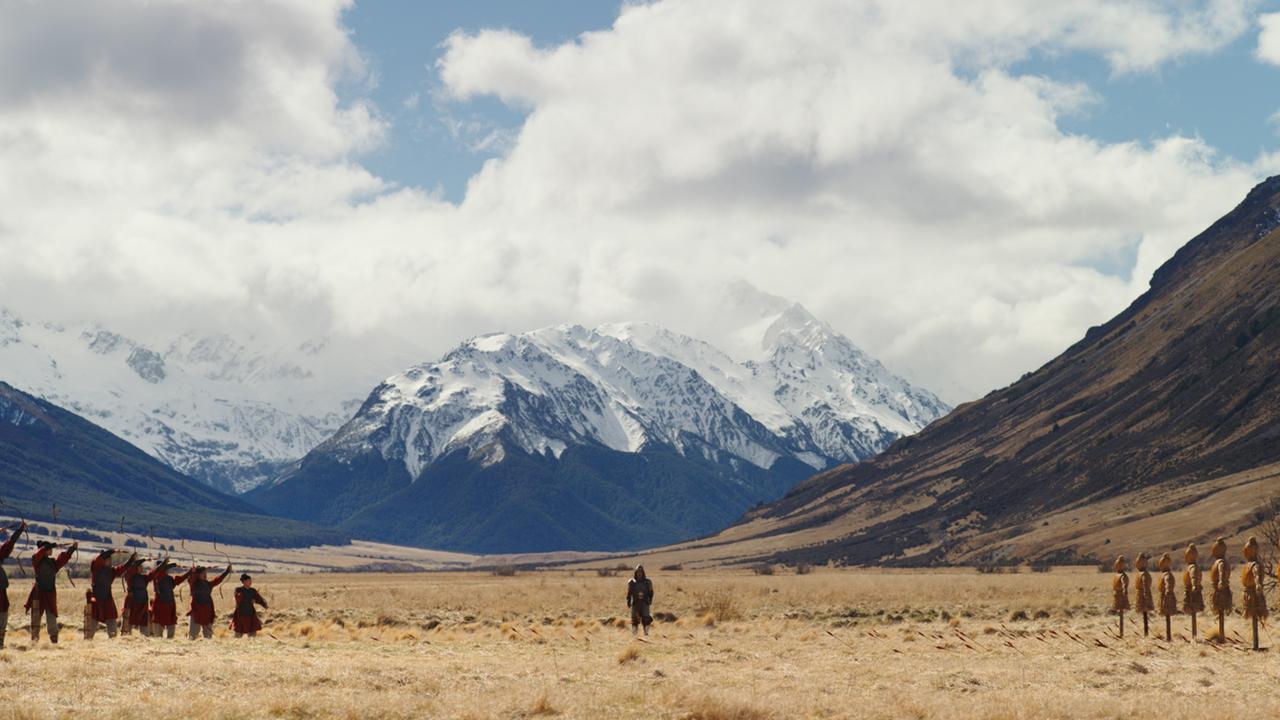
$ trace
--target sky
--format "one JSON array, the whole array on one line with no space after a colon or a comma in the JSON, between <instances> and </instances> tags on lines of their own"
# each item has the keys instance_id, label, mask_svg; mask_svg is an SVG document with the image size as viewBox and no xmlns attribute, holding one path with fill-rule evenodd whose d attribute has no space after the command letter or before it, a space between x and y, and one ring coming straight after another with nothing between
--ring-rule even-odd
<instances>
[{"instance_id":1,"label":"sky","mask_svg":"<svg viewBox=\"0 0 1280 720\"><path fill-rule=\"evenodd\" d=\"M27 318L98 322L152 343L185 332L224 332L293 346L322 337L345 351L349 366L383 365L390 376L403 354L368 350L401 344L431 359L471 335L571 322L649 320L716 341L726 285L740 280L801 303L892 368L954 403L977 397L1043 364L1138 296L1157 266L1280 166L1280 3L1249 0L896 2L892 0L666 0L627 4L565 0L453 3L295 0L0 2L0 305Z\"/></svg>"}]
</instances>

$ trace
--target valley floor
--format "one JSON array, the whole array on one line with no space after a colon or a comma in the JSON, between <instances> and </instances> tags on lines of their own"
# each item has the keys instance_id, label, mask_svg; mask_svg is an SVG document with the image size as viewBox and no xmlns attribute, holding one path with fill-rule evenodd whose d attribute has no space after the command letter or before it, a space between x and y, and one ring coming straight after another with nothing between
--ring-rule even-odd
<instances>
[{"instance_id":1,"label":"valley floor","mask_svg":"<svg viewBox=\"0 0 1280 720\"><path fill-rule=\"evenodd\" d=\"M78 634L83 587L62 591L64 642L31 647L23 617L11 617L8 649L0 653L0 719L165 717L254 718L682 718L690 720L754 720L766 718L1113 718L1152 715L1167 720L1186 718L1275 717L1280 711L1280 650L1254 654L1236 642L1247 628L1240 618L1229 619L1226 646L1188 642L1186 620L1175 618L1175 641L1113 636L1114 619L1103 613L1110 577L1091 570L1061 568L1047 574L980 575L970 570L923 572L817 570L813 574L760 576L737 572L663 572L653 567L657 612L670 614L646 641L634 641L623 622L625 573L603 578L593 571L527 573L508 578L476 573L377 575L329 574L261 576L257 586L271 603L266 631L259 639L235 641L222 628L213 642L83 639ZM230 608L231 588L215 599L222 615ZM26 582L16 577L9 597L25 596Z\"/></svg>"}]
</instances>

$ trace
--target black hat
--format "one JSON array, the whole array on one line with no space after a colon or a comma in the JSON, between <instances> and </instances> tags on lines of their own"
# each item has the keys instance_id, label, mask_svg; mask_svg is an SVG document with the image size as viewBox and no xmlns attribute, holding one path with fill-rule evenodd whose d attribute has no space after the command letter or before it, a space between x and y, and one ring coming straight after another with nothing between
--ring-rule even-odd
<instances>
[{"instance_id":1,"label":"black hat","mask_svg":"<svg viewBox=\"0 0 1280 720\"><path fill-rule=\"evenodd\" d=\"M251 580L251 576L249 574L245 573L240 576L240 581L243 582L249 580Z\"/></svg>"},{"instance_id":2,"label":"black hat","mask_svg":"<svg viewBox=\"0 0 1280 720\"><path fill-rule=\"evenodd\" d=\"M42 540L37 542L37 547L42 549L47 548L52 548L56 547L55 543L47 541Z\"/></svg>"}]
</instances>

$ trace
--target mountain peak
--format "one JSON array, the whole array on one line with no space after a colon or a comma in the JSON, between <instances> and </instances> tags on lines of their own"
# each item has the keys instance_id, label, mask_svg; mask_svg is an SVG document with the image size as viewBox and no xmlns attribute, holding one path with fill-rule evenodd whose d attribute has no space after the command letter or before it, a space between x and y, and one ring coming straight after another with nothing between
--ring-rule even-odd
<instances>
[{"instance_id":1,"label":"mountain peak","mask_svg":"<svg viewBox=\"0 0 1280 720\"><path fill-rule=\"evenodd\" d=\"M419 364L377 386L354 419L272 485L254 492L264 506L326 522L341 522L357 498L383 497L360 515L360 522L377 528L379 539L459 543L474 522L503 524L486 537L470 539L460 550L529 550L532 538L512 536L512 529L529 522L571 528L569 543L578 549L612 523L652 525L668 539L704 532L715 518L734 515L792 485L798 479L835 463L863 460L947 412L944 404L862 357L850 343L798 305L766 296L754 311L758 345L767 336L773 350L757 362L740 362L709 343L647 322L617 322L590 328L574 324L552 326L517 334L499 333L470 338L438 361ZM619 491L624 497L643 487L656 507L678 507L681 520L651 518L646 510L619 518ZM515 481L522 506L493 511L494 485ZM401 525L394 537L379 513L406 514L413 508L418 523L430 516L431 528ZM555 508L525 506L550 496L559 498ZM618 539L592 540L614 544L638 536L632 527Z\"/></svg>"}]
</instances>

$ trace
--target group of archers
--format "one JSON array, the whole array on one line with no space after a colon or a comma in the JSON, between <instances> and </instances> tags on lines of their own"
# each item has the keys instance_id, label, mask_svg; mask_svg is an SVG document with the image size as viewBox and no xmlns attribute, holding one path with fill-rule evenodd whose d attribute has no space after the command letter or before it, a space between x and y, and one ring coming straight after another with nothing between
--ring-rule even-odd
<instances>
[{"instance_id":1,"label":"group of archers","mask_svg":"<svg viewBox=\"0 0 1280 720\"><path fill-rule=\"evenodd\" d=\"M177 594L184 583L189 587L188 634L190 639L212 638L216 614L212 590L222 584L233 570L229 564L217 578L209 579L207 567L194 565L176 576L172 573L180 568L166 557L153 564L133 553L123 563L113 564L113 557L124 552L108 548L98 553L90 564L90 587L86 590L83 631L85 639L93 639L101 628L113 639L118 633L129 634L136 628L144 637L161 636L173 639L178 621ZM42 623L46 626L49 641L57 644L59 632L57 574L67 565L78 548L78 543L72 543L55 556L56 543L40 540L30 562L35 579L24 608L30 613L30 631L33 644L39 640ZM243 573L235 593L235 605L230 625L236 637L254 637L262 627L255 606L267 607L266 601L252 586L252 577ZM17 525L6 542L0 546L0 648L4 647L9 612L8 579L2 564L13 551L19 536L27 527L24 522ZM118 578L124 586L123 613L116 603L112 588Z\"/></svg>"},{"instance_id":2,"label":"group of archers","mask_svg":"<svg viewBox=\"0 0 1280 720\"><path fill-rule=\"evenodd\" d=\"M1136 602L1131 608L1142 615L1144 637L1148 632L1148 615L1157 612L1165 618L1165 639L1172 641L1172 617L1180 612L1171 558L1167 552L1157 560L1157 568L1161 573L1154 597L1148 556L1141 552L1133 562L1138 574L1135 587ZM1259 647L1258 624L1267 618L1269 612L1264 591L1264 569L1260 560L1260 548L1256 537L1249 537L1242 550L1244 564L1241 575L1243 595L1242 615L1252 621L1252 640L1255 651ZM1210 568L1210 607L1218 619L1218 640L1225 640L1225 616L1233 611L1230 562L1227 557L1227 544L1223 538L1218 538L1211 547L1213 562ZM1197 636L1197 614L1206 611L1198 551L1193 542L1184 551L1183 593L1181 612L1190 615L1192 639ZM1119 616L1119 634L1123 638L1125 613L1130 610L1128 563L1124 556L1119 556L1114 565L1112 610Z\"/></svg>"}]
</instances>

